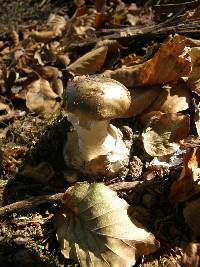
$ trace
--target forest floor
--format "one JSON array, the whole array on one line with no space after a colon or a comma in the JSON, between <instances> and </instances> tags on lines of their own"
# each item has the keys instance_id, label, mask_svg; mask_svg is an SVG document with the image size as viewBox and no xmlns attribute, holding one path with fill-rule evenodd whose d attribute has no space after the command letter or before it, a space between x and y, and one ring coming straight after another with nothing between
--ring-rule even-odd
<instances>
[{"instance_id":1,"label":"forest floor","mask_svg":"<svg viewBox=\"0 0 200 267\"><path fill-rule=\"evenodd\" d=\"M160 248L150 255L138 257L135 266L148 267L159 266L200 266L199 220L195 220L199 213L199 177L200 155L199 151L200 117L199 97L200 89L198 73L200 55L199 24L200 14L197 0L188 4L183 1L135 1L124 1L119 0L107 1L68 1L60 0L54 1L46 0L0 1L0 169L0 221L0 265L21 267L32 266L79 266L73 260L67 259L62 255L56 238L54 217L62 206L61 197L56 193L64 193L66 189L75 184L70 182L70 177L78 177L78 181L101 182L108 186L119 185L118 196L126 200L130 206L134 207L134 217L150 231L160 243ZM63 101L63 94L69 77L81 75L103 74L107 77L118 80L129 88L134 106L127 119L114 119L112 123L124 132L131 131L131 144L130 162L123 172L111 178L87 176L66 166L63 157L63 149L71 126L67 119ZM19 203L10 212L2 209L12 203ZM57 197L56 201L47 200L46 195ZM21 200L32 199L29 206ZM181 176L184 181L179 184L175 183ZM195 209L191 208L191 201L195 201Z\"/></svg>"}]
</instances>

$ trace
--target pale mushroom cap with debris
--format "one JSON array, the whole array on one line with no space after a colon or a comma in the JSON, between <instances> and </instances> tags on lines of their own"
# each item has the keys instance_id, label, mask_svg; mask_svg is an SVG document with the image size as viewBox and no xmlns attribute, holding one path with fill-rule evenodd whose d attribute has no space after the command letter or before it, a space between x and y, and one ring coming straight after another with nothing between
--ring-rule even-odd
<instances>
[{"instance_id":1,"label":"pale mushroom cap with debris","mask_svg":"<svg viewBox=\"0 0 200 267\"><path fill-rule=\"evenodd\" d=\"M95 75L93 76L78 76L68 82L68 85L65 94L65 104L67 111L76 115L79 117L86 117L93 120L108 120L116 118L123 118L130 107L131 101L131 97L129 92L127 88L123 85L115 80L108 78L100 77Z\"/></svg>"}]
</instances>

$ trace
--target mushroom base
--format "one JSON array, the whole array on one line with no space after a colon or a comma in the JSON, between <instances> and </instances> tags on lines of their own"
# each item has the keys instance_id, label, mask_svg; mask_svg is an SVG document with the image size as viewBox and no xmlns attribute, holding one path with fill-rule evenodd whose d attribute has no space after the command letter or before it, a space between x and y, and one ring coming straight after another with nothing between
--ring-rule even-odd
<instances>
[{"instance_id":1,"label":"mushroom base","mask_svg":"<svg viewBox=\"0 0 200 267\"><path fill-rule=\"evenodd\" d=\"M78 145L78 139L77 132L75 131L70 131L72 132L68 132L68 136L66 144L63 152L66 165L75 169L79 170L81 173L88 174L96 176L103 176L112 177L116 175L121 171L128 165L129 161L129 157L130 147L127 147L127 153L125 154L120 154L120 155L112 151L110 152L106 155L100 155L97 157L89 161L85 161L81 158L79 149L77 143ZM124 141L122 140L118 140L122 142Z\"/></svg>"}]
</instances>

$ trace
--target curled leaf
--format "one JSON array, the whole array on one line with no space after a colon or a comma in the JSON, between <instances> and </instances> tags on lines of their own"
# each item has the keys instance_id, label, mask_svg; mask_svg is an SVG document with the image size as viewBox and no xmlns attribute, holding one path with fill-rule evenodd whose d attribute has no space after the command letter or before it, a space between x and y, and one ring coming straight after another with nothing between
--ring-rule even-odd
<instances>
[{"instance_id":1,"label":"curled leaf","mask_svg":"<svg viewBox=\"0 0 200 267\"><path fill-rule=\"evenodd\" d=\"M39 42L43 42L45 43L50 42L50 41L58 36L60 36L65 29L66 29L68 21L65 18L65 17L53 14L51 14L48 20L47 26L47 30L38 32L39 31L33 31L30 33L30 37Z\"/></svg>"},{"instance_id":2,"label":"curled leaf","mask_svg":"<svg viewBox=\"0 0 200 267\"><path fill-rule=\"evenodd\" d=\"M86 182L82 183L77 183L74 187L64 199L64 203L68 210L64 211L63 214L57 217L57 236L61 249L61 250L65 257L78 260L81 266L114 266L112 267L130 266L134 264L136 259L139 255L148 254L154 251L158 248L158 244L153 235L145 230L140 226L133 223L127 214L129 207L125 200L119 198L117 194L103 184L89 184Z\"/></svg>"},{"instance_id":3,"label":"curled leaf","mask_svg":"<svg viewBox=\"0 0 200 267\"><path fill-rule=\"evenodd\" d=\"M34 31L30 33L30 37L31 37L35 40L39 42L43 42L45 43L49 42L56 37L56 33L52 31L45 31L37 32L39 31Z\"/></svg>"},{"instance_id":4,"label":"curled leaf","mask_svg":"<svg viewBox=\"0 0 200 267\"><path fill-rule=\"evenodd\" d=\"M142 136L145 150L149 155L154 157L161 156L169 155L173 153L177 150L179 141L187 137L189 130L189 116L175 113L169 114L159 114L155 117L153 117L149 124L143 132Z\"/></svg>"},{"instance_id":5,"label":"curled leaf","mask_svg":"<svg viewBox=\"0 0 200 267\"><path fill-rule=\"evenodd\" d=\"M55 111L59 108L60 104L59 102L60 98L59 97L52 89L49 82L46 80L41 78L35 81L34 81L27 86L26 103L26 104L30 111L38 113L48 112L50 113Z\"/></svg>"},{"instance_id":6,"label":"curled leaf","mask_svg":"<svg viewBox=\"0 0 200 267\"><path fill-rule=\"evenodd\" d=\"M89 52L78 59L75 62L70 65L69 65L67 69L74 74L77 75L94 74L100 70L104 63L107 55L107 50L109 49L105 46L98 48Z\"/></svg>"}]
</instances>

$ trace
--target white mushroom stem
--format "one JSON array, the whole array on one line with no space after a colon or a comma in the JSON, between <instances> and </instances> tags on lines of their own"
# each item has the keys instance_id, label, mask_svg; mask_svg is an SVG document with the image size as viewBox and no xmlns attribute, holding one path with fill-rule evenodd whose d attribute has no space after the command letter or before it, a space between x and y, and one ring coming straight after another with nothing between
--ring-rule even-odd
<instances>
[{"instance_id":1,"label":"white mushroom stem","mask_svg":"<svg viewBox=\"0 0 200 267\"><path fill-rule=\"evenodd\" d=\"M96 158L101 155L105 155L109 154L108 157L111 162L115 162L122 161L129 155L129 151L125 145L122 139L122 135L121 131L107 121L83 120L82 120L70 112L68 115L68 119L72 124L76 131L78 136L78 144L81 157L84 161L90 161Z\"/></svg>"}]
</instances>

